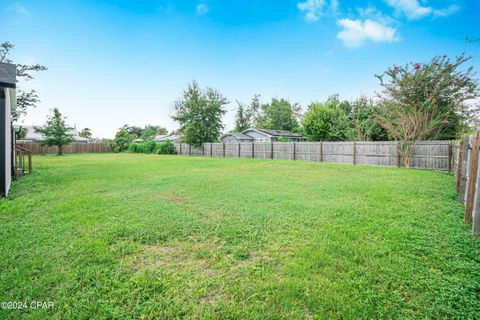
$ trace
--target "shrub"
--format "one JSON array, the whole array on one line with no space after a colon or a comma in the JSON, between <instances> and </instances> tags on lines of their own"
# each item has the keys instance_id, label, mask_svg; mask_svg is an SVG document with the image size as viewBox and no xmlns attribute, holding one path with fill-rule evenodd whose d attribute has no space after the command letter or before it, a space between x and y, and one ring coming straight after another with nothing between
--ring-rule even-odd
<instances>
[{"instance_id":1,"label":"shrub","mask_svg":"<svg viewBox=\"0 0 480 320\"><path fill-rule=\"evenodd\" d=\"M158 147L157 143L154 141L146 141L148 142L140 143L131 143L128 149L129 152L138 153L147 153L145 154L155 153Z\"/></svg>"},{"instance_id":2,"label":"shrub","mask_svg":"<svg viewBox=\"0 0 480 320\"><path fill-rule=\"evenodd\" d=\"M167 140L159 144L157 151L158 154L175 154L175 149L174 145L171 141Z\"/></svg>"},{"instance_id":3,"label":"shrub","mask_svg":"<svg viewBox=\"0 0 480 320\"><path fill-rule=\"evenodd\" d=\"M128 149L129 152L137 153L141 152L139 151L140 149L140 144L136 143L132 143L132 145L131 143Z\"/></svg>"}]
</instances>

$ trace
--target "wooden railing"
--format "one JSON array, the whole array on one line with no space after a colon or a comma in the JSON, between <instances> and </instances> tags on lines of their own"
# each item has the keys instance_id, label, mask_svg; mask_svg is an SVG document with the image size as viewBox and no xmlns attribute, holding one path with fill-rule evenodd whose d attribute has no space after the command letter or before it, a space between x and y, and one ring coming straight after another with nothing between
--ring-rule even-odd
<instances>
[{"instance_id":1,"label":"wooden railing","mask_svg":"<svg viewBox=\"0 0 480 320\"><path fill-rule=\"evenodd\" d=\"M16 145L15 148L15 162L14 166L15 170L15 176L21 176L25 174L33 172L32 171L32 151L28 149L18 145Z\"/></svg>"}]
</instances>

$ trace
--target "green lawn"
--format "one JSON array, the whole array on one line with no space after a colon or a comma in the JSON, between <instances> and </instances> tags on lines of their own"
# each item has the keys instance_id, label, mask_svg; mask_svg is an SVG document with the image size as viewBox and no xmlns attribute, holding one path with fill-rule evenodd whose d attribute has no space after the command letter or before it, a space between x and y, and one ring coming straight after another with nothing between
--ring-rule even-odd
<instances>
[{"instance_id":1,"label":"green lawn","mask_svg":"<svg viewBox=\"0 0 480 320\"><path fill-rule=\"evenodd\" d=\"M478 319L480 312L480 242L471 238L469 225L463 224L463 208L456 203L454 179L449 174L414 170L314 163L242 159L221 159L129 154L89 154L79 155L34 157L34 174L13 183L9 199L0 201L0 301L54 301L53 309L0 310L0 318L72 319L116 318L120 319L207 318L275 319L280 318L360 319L398 319L413 318Z\"/></svg>"}]
</instances>

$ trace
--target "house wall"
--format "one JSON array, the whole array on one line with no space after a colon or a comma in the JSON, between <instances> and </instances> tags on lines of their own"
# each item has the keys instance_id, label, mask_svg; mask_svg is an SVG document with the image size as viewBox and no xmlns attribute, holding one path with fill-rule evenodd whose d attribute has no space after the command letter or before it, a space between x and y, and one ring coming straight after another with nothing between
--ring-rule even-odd
<instances>
[{"instance_id":1,"label":"house wall","mask_svg":"<svg viewBox=\"0 0 480 320\"><path fill-rule=\"evenodd\" d=\"M15 89L0 87L0 194L7 197L10 186L11 180L12 161L11 156L12 156L11 133L11 116L10 107L13 102L14 104L14 93Z\"/></svg>"}]
</instances>

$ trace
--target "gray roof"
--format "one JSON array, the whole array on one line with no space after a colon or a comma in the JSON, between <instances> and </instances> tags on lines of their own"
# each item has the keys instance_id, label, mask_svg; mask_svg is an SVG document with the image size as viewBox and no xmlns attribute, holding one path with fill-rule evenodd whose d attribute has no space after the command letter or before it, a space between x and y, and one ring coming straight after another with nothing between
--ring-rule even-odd
<instances>
[{"instance_id":1,"label":"gray roof","mask_svg":"<svg viewBox=\"0 0 480 320\"><path fill-rule=\"evenodd\" d=\"M286 137L298 137L298 138L302 137L302 135L297 133L294 133L290 131L284 130L277 130L265 129L253 128L249 128L249 129L242 131L245 132L249 130L255 130L266 134L275 137L281 136Z\"/></svg>"},{"instance_id":2,"label":"gray roof","mask_svg":"<svg viewBox=\"0 0 480 320\"><path fill-rule=\"evenodd\" d=\"M42 134L35 131L35 127L40 127L42 126L29 126L14 124L13 127L16 128L23 128L27 131L26 132L25 138L24 138L20 140L31 141L43 141L45 138ZM76 128L74 127L68 127L68 134L72 135L74 142L88 142L89 140L88 138L80 137L78 132Z\"/></svg>"},{"instance_id":3,"label":"gray roof","mask_svg":"<svg viewBox=\"0 0 480 320\"><path fill-rule=\"evenodd\" d=\"M0 63L0 85L14 88L16 85L16 65L7 63Z\"/></svg>"},{"instance_id":4,"label":"gray roof","mask_svg":"<svg viewBox=\"0 0 480 320\"><path fill-rule=\"evenodd\" d=\"M230 132L223 135L222 134L222 138L229 135L233 136L238 139L248 140L252 140L255 139L245 134L237 132Z\"/></svg>"},{"instance_id":5,"label":"gray roof","mask_svg":"<svg viewBox=\"0 0 480 320\"><path fill-rule=\"evenodd\" d=\"M171 134L168 134L164 135L157 135L154 140L158 142L167 140L174 141L181 139L183 139L183 136Z\"/></svg>"}]
</instances>

